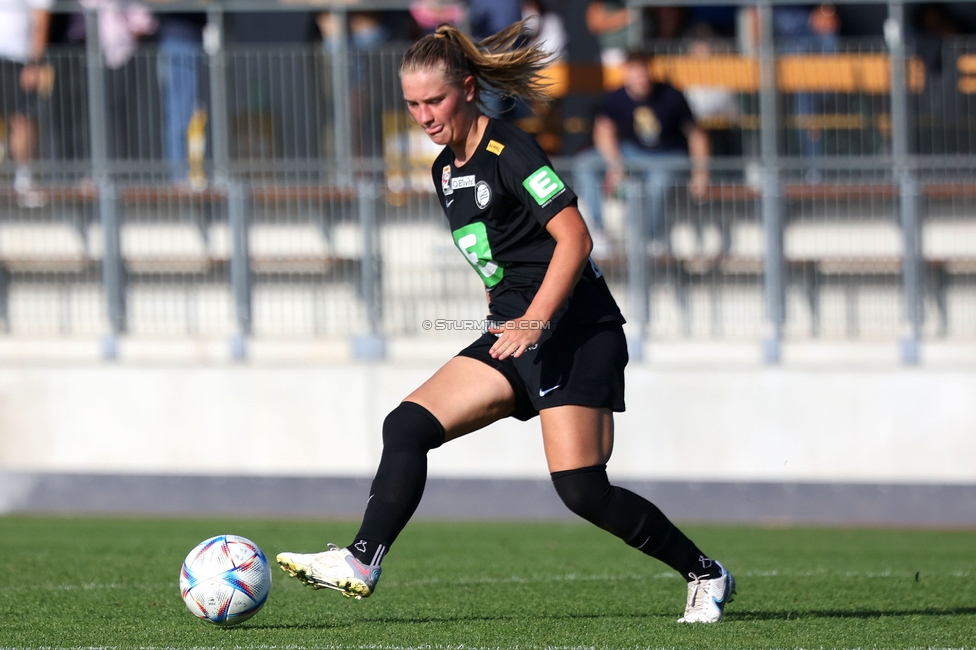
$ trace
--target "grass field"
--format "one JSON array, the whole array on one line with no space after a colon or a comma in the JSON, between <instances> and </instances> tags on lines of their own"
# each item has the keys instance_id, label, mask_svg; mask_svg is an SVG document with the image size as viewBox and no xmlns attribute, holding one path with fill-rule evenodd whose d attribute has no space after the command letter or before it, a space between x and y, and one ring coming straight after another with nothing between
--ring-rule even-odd
<instances>
[{"instance_id":1,"label":"grass field","mask_svg":"<svg viewBox=\"0 0 976 650\"><path fill-rule=\"evenodd\" d=\"M674 623L683 611L685 584L668 569L591 526L571 524L486 524L413 522L385 561L384 576L374 597L358 603L332 592L310 590L276 569L270 601L258 615L238 628L220 629L197 620L183 606L177 584L181 560L196 543L214 534L235 533L256 541L271 559L279 550L318 551L329 541L346 543L356 528L347 522L18 518L0 518L0 648L281 648L444 649L505 648L976 648L976 532L687 527L700 546L722 559L738 578L739 594L719 626L681 626Z\"/></svg>"}]
</instances>

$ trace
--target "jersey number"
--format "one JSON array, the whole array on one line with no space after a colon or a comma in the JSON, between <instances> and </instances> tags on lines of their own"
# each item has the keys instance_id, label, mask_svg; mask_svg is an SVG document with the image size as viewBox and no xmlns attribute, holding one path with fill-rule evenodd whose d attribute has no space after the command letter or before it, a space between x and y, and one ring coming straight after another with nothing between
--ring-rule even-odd
<instances>
[{"instance_id":1,"label":"jersey number","mask_svg":"<svg viewBox=\"0 0 976 650\"><path fill-rule=\"evenodd\" d=\"M453 236L457 247L474 269L478 272L486 287L492 287L502 280L503 274L503 268L493 260L484 223L480 222L475 222L453 231Z\"/></svg>"}]
</instances>

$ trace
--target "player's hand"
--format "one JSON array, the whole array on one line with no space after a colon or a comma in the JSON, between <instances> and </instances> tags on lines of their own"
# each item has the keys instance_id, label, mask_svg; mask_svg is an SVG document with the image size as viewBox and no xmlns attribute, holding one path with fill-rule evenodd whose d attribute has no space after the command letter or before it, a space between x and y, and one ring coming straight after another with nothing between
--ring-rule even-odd
<instances>
[{"instance_id":1,"label":"player's hand","mask_svg":"<svg viewBox=\"0 0 976 650\"><path fill-rule=\"evenodd\" d=\"M488 352L493 358L503 360L509 357L518 358L528 349L537 344L543 332L542 325L539 321L523 317L508 321L500 326L487 329L490 333L498 335L496 341Z\"/></svg>"}]
</instances>

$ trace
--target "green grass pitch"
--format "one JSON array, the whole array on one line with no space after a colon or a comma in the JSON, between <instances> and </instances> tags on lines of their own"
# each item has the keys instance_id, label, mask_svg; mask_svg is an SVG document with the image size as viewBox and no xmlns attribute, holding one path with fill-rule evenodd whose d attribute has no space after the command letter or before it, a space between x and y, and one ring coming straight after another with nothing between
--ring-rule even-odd
<instances>
[{"instance_id":1,"label":"green grass pitch","mask_svg":"<svg viewBox=\"0 0 976 650\"><path fill-rule=\"evenodd\" d=\"M281 550L310 551L323 549L326 541L347 543L356 527L348 522L47 518L0 517L0 648L219 648L300 650L310 648L469 650L477 648L976 648L976 532L957 532L798 528L777 529L690 526L686 529L702 548L723 560L738 578L739 594L720 625L683 626L674 623L683 611L685 587L673 572L595 528L583 524L412 522L385 561L384 576L374 597L357 603L328 590L313 591L274 568L274 587L262 612L237 628L221 629L197 620L184 607L178 589L178 573L185 554L202 539L221 533L241 534L258 543L271 560Z\"/></svg>"}]
</instances>

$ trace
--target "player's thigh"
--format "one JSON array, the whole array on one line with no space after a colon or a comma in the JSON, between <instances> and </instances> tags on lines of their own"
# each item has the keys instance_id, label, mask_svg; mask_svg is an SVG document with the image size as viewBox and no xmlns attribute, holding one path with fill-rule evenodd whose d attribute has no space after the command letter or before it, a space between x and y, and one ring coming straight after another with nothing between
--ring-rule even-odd
<instances>
[{"instance_id":1,"label":"player's thigh","mask_svg":"<svg viewBox=\"0 0 976 650\"><path fill-rule=\"evenodd\" d=\"M606 463L611 456L614 438L613 415L611 409L569 405L543 409L540 413L544 446L549 471L554 472L589 467Z\"/></svg>"},{"instance_id":2,"label":"player's thigh","mask_svg":"<svg viewBox=\"0 0 976 650\"><path fill-rule=\"evenodd\" d=\"M403 400L419 404L432 413L445 428L446 440L450 440L479 429L512 414L515 406L515 394L508 380L501 372L482 362L468 357L458 356L453 358L443 366L429 379Z\"/></svg>"}]
</instances>

